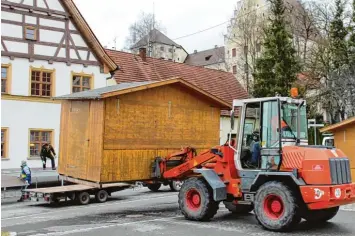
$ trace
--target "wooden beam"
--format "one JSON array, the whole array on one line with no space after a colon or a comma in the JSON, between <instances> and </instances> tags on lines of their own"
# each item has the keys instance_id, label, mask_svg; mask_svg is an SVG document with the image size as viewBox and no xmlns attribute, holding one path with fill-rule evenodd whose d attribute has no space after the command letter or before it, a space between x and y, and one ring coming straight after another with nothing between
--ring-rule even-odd
<instances>
[{"instance_id":1,"label":"wooden beam","mask_svg":"<svg viewBox=\"0 0 355 236\"><path fill-rule=\"evenodd\" d=\"M6 1L2 1L1 4L2 5L10 6L15 7L22 8L22 9L38 11L43 12L50 12L59 15L67 17L69 17L69 13L60 11L49 9L38 7L27 5L26 5L19 3L10 2Z\"/></svg>"},{"instance_id":2,"label":"wooden beam","mask_svg":"<svg viewBox=\"0 0 355 236\"><path fill-rule=\"evenodd\" d=\"M65 58L61 58L57 57L58 58L53 58L53 56L47 56L34 54L32 58L32 59L37 60L45 60L49 61L50 60L58 62L62 62L66 63L69 61ZM29 54L13 52L7 52L3 51L2 54L2 56L14 57L30 59L30 55ZM98 62L81 60L73 59L71 59L70 62L72 63L79 64L83 64L96 66L100 66L100 63Z\"/></svg>"},{"instance_id":3,"label":"wooden beam","mask_svg":"<svg viewBox=\"0 0 355 236\"><path fill-rule=\"evenodd\" d=\"M51 31L62 32L66 32L66 29L54 27L47 26L43 26L38 23L38 24L25 23L25 21L21 22L18 22L4 19L0 21L2 22L0 23L13 24L11 25L26 26L31 26L35 27L39 29L49 30ZM79 34L80 36L80 32L76 30L69 30L69 32L75 34ZM39 19L42 17L36 17ZM24 15L23 16L24 18Z\"/></svg>"},{"instance_id":4,"label":"wooden beam","mask_svg":"<svg viewBox=\"0 0 355 236\"><path fill-rule=\"evenodd\" d=\"M175 83L179 81L178 79L171 79L169 80L162 81L158 82L155 82L151 84L143 85L137 87L124 89L122 90L110 92L102 94L102 96L100 97L105 98L120 95L133 92L139 91L151 88L153 88L161 86Z\"/></svg>"},{"instance_id":5,"label":"wooden beam","mask_svg":"<svg viewBox=\"0 0 355 236\"><path fill-rule=\"evenodd\" d=\"M4 7L2 7L1 10L7 12L21 14L31 16L39 16L45 19L49 19L54 20L65 22L66 20L63 16L63 18L55 16L51 15L53 16L44 15L33 12L31 14L31 12L15 9L11 9ZM2 4L3 6L3 1Z\"/></svg>"},{"instance_id":6,"label":"wooden beam","mask_svg":"<svg viewBox=\"0 0 355 236\"><path fill-rule=\"evenodd\" d=\"M30 41L22 38L11 37L7 36L3 36L0 38L6 41L18 42L27 43ZM45 42L37 41L32 41L36 44L46 46L59 47L61 45L60 42L58 43ZM68 46L70 50L71 49L75 49L80 50L89 51L90 49L86 47L77 46L73 46L66 45L66 47Z\"/></svg>"}]
</instances>

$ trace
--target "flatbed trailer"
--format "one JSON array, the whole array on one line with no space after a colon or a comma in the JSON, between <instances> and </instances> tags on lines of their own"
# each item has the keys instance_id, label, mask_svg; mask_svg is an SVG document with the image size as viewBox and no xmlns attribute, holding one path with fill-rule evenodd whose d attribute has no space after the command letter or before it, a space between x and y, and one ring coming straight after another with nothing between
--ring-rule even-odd
<instances>
[{"instance_id":1,"label":"flatbed trailer","mask_svg":"<svg viewBox=\"0 0 355 236\"><path fill-rule=\"evenodd\" d=\"M131 183L109 183L105 184L95 183L88 181L76 179L64 176L60 176L63 182L65 180L74 184L70 185L65 185L53 187L40 188L30 189L23 190L23 196L24 200L41 201L52 203L57 203L62 200L68 201L69 200L77 202L78 204L85 205L90 203L90 196L95 196L96 201L101 203L105 202L112 193L126 189L135 185Z\"/></svg>"}]
</instances>

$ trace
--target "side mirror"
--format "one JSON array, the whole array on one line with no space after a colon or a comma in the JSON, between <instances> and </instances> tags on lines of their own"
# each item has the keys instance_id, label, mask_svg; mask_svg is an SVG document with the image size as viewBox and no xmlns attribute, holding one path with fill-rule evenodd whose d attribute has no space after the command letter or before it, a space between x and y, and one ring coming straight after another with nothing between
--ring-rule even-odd
<instances>
[{"instance_id":1,"label":"side mirror","mask_svg":"<svg viewBox=\"0 0 355 236\"><path fill-rule=\"evenodd\" d=\"M231 112L231 122L230 120L231 124L231 130L234 130L235 117L235 113L233 109Z\"/></svg>"}]
</instances>

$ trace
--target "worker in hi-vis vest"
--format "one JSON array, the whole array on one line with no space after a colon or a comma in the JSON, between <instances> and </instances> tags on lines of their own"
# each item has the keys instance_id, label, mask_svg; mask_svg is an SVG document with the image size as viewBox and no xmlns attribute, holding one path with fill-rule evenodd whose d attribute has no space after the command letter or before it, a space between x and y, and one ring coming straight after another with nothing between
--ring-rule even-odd
<instances>
[{"instance_id":1,"label":"worker in hi-vis vest","mask_svg":"<svg viewBox=\"0 0 355 236\"><path fill-rule=\"evenodd\" d=\"M21 198L17 201L19 202L23 201L24 198L23 197L23 190L26 190L27 188L31 183L31 170L27 164L27 162L23 160L21 163L21 170L20 179L24 181L25 182L25 186L21 189Z\"/></svg>"}]
</instances>

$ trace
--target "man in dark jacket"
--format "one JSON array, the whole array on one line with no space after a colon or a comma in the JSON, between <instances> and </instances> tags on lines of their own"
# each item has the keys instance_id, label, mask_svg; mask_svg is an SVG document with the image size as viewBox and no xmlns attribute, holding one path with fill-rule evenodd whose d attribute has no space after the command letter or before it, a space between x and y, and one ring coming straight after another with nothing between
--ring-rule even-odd
<instances>
[{"instance_id":1,"label":"man in dark jacket","mask_svg":"<svg viewBox=\"0 0 355 236\"><path fill-rule=\"evenodd\" d=\"M47 158L50 158L51 160L52 170L56 170L55 163L55 158L56 154L53 147L50 144L46 143L42 146L42 148L40 154L41 160L42 158L43 168L45 171L46 167L46 162Z\"/></svg>"}]
</instances>

